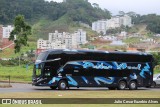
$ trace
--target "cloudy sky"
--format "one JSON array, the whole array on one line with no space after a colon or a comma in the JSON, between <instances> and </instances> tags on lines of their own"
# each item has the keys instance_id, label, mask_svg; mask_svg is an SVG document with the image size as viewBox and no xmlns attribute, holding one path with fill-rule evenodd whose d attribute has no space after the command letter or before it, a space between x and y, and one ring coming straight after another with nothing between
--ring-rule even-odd
<instances>
[{"instance_id":1,"label":"cloudy sky","mask_svg":"<svg viewBox=\"0 0 160 107\"><path fill-rule=\"evenodd\" d=\"M100 4L99 5L102 9L105 8L109 10L110 12L114 14L114 15L118 13L118 11L122 11L126 12L133 11L139 14L148 14L155 13L160 15L160 0L89 0L89 2L94 3ZM64 0L45 0L48 1L54 1L61 2Z\"/></svg>"}]
</instances>

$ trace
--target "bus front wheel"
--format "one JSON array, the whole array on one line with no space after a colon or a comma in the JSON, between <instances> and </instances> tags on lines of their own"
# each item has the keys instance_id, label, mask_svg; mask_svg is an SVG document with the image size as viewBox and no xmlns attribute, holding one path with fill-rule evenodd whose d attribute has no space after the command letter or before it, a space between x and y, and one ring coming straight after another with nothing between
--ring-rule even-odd
<instances>
[{"instance_id":1,"label":"bus front wheel","mask_svg":"<svg viewBox=\"0 0 160 107\"><path fill-rule=\"evenodd\" d=\"M65 90L67 87L67 82L65 80L61 80L58 84L58 89L61 90Z\"/></svg>"},{"instance_id":2,"label":"bus front wheel","mask_svg":"<svg viewBox=\"0 0 160 107\"><path fill-rule=\"evenodd\" d=\"M129 84L129 89L132 90L136 90L137 88L137 82L135 81L130 81Z\"/></svg>"}]
</instances>

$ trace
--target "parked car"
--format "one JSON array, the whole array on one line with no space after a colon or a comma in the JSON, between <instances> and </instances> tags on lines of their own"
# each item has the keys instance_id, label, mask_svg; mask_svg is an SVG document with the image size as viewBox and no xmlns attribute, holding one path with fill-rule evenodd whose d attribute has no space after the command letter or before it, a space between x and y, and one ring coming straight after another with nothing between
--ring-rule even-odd
<instances>
[{"instance_id":1,"label":"parked car","mask_svg":"<svg viewBox=\"0 0 160 107\"><path fill-rule=\"evenodd\" d=\"M158 74L154 74L153 79L152 87L155 87L159 85L160 87L160 73Z\"/></svg>"}]
</instances>

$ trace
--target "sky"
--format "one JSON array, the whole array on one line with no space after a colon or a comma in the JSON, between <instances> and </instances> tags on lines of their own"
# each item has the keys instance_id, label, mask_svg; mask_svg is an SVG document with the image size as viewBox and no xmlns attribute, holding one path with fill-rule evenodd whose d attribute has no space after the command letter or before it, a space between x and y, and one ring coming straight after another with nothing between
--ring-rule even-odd
<instances>
[{"instance_id":1,"label":"sky","mask_svg":"<svg viewBox=\"0 0 160 107\"><path fill-rule=\"evenodd\" d=\"M91 3L95 3L99 4L99 5L103 10L104 8L110 11L113 15L117 15L119 11L122 11L127 12L132 11L142 15L146 14L150 14L155 13L160 15L160 0L87 0ZM52 1L61 2L64 0L45 0L48 1Z\"/></svg>"}]
</instances>

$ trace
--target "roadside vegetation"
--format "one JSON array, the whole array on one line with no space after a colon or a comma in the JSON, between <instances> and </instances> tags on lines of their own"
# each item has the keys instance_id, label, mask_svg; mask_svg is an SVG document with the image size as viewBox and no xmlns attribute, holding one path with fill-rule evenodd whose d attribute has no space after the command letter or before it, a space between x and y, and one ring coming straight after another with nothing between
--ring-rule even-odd
<instances>
[{"instance_id":1,"label":"roadside vegetation","mask_svg":"<svg viewBox=\"0 0 160 107\"><path fill-rule=\"evenodd\" d=\"M10 81L13 82L20 82L31 83L32 76L33 66L33 65L28 66L26 65L22 65L18 66L9 66L11 67L7 66L0 66L0 81L9 82L9 77L10 79Z\"/></svg>"}]
</instances>

